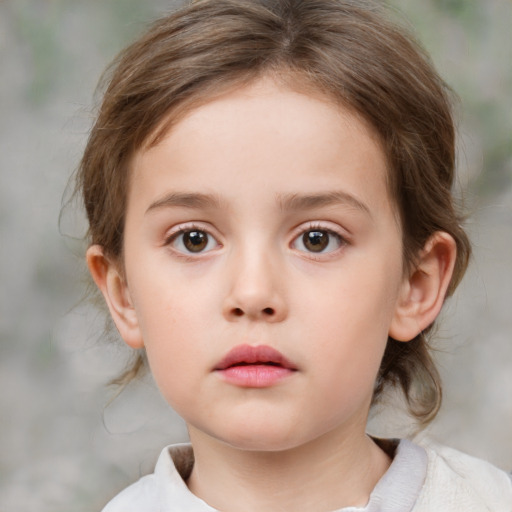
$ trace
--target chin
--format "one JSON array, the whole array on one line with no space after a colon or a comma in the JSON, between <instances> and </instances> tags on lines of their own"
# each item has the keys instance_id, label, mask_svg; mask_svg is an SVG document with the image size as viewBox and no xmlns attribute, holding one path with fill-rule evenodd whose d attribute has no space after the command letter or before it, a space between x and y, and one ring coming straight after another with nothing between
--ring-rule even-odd
<instances>
[{"instance_id":1,"label":"chin","mask_svg":"<svg viewBox=\"0 0 512 512\"><path fill-rule=\"evenodd\" d=\"M238 450L251 452L272 453L287 451L297 447L301 443L292 443L288 440L264 439L256 439L252 439L236 440L226 440L224 442L233 448Z\"/></svg>"},{"instance_id":2,"label":"chin","mask_svg":"<svg viewBox=\"0 0 512 512\"><path fill-rule=\"evenodd\" d=\"M246 451L263 452L280 452L290 450L307 443L309 439L302 439L297 431L296 426L293 430L287 429L276 429L276 425L270 426L267 424L256 428L253 424L249 427L245 426L239 429L233 429L228 432L224 432L220 435L214 435L217 439L233 448Z\"/></svg>"}]
</instances>

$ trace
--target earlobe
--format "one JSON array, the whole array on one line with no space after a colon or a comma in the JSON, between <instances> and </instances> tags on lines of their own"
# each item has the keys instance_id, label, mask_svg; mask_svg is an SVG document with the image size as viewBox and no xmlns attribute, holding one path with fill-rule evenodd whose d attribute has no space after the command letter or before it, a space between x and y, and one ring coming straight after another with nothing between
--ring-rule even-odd
<instances>
[{"instance_id":1,"label":"earlobe","mask_svg":"<svg viewBox=\"0 0 512 512\"><path fill-rule=\"evenodd\" d=\"M403 282L398 299L394 317L389 330L389 336L398 341L410 341L434 322L440 311L444 302L453 272L456 256L456 245L454 239L446 232L436 232L429 239L425 245L412 272Z\"/></svg>"},{"instance_id":2,"label":"earlobe","mask_svg":"<svg viewBox=\"0 0 512 512\"><path fill-rule=\"evenodd\" d=\"M129 290L125 280L116 264L109 260L105 255L101 246L97 245L93 245L87 250L86 258L89 270L93 279L103 295L115 324L123 340L131 347L135 349L143 348L144 344L141 334L135 309L134 309Z\"/></svg>"}]
</instances>

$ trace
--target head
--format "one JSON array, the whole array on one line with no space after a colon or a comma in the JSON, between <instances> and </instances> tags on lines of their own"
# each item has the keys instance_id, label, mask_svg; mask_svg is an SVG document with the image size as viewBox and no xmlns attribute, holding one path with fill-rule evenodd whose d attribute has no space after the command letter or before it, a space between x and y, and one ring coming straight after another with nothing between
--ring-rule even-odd
<instances>
[{"instance_id":1,"label":"head","mask_svg":"<svg viewBox=\"0 0 512 512\"><path fill-rule=\"evenodd\" d=\"M375 137L386 159L386 188L400 227L402 268L404 275L422 277L416 270L429 244L439 233L446 234L453 242L456 254L446 292L449 296L458 284L468 263L470 248L455 208L452 194L455 160L455 137L448 90L419 46L372 2L341 0L199 0L154 24L146 34L120 54L108 76L108 85L79 170L78 179L89 221L90 244L101 248L103 255L123 273L125 258L125 226L134 160L139 154L157 145L187 114L217 98L267 78L285 88L325 100L355 116ZM439 378L428 347L428 334L433 325L433 321L411 338L398 334L388 339L374 388L373 401L377 400L387 385L402 387L412 413L424 424L433 418L439 409L441 394Z\"/></svg>"}]
</instances>

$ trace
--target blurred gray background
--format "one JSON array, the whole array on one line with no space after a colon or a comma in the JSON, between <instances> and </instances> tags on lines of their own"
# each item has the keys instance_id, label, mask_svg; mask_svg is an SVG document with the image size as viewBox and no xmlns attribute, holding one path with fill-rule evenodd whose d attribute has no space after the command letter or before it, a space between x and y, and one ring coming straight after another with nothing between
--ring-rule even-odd
<instances>
[{"instance_id":1,"label":"blurred gray background","mask_svg":"<svg viewBox=\"0 0 512 512\"><path fill-rule=\"evenodd\" d=\"M120 49L142 31L146 23L172 7L174 2L159 0L0 0L0 489L0 512L97 512L113 494L151 469L162 446L186 439L185 427L157 394L150 377L141 379L109 405L113 393L105 385L121 369L129 354L121 345L102 340L103 314L80 302L84 289L83 245L76 237L84 233L81 215L66 208L59 233L59 213L68 178L77 166L92 119L93 92L101 71ZM400 7L431 54L445 80L459 93L460 180L471 215L468 225L475 247L475 256L463 286L447 306L438 334L439 360L445 384L444 408L428 434L438 440L490 461L506 469L512 469L512 181L512 2L508 0L393 0L393 5ZM371 421L373 433L398 436L409 430L403 419L388 413Z\"/></svg>"}]
</instances>

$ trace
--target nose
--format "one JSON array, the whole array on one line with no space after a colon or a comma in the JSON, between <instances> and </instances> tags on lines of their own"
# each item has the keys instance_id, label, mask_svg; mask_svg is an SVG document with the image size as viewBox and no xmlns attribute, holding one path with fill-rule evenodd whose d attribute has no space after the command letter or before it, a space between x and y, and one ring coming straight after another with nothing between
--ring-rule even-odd
<instances>
[{"instance_id":1,"label":"nose","mask_svg":"<svg viewBox=\"0 0 512 512\"><path fill-rule=\"evenodd\" d=\"M244 255L234 255L233 260L229 265L229 282L230 286L224 302L223 313L227 321L236 321L245 318L254 321L277 322L283 321L289 312L284 289L285 279L277 258L267 255L258 254Z\"/></svg>"}]
</instances>

